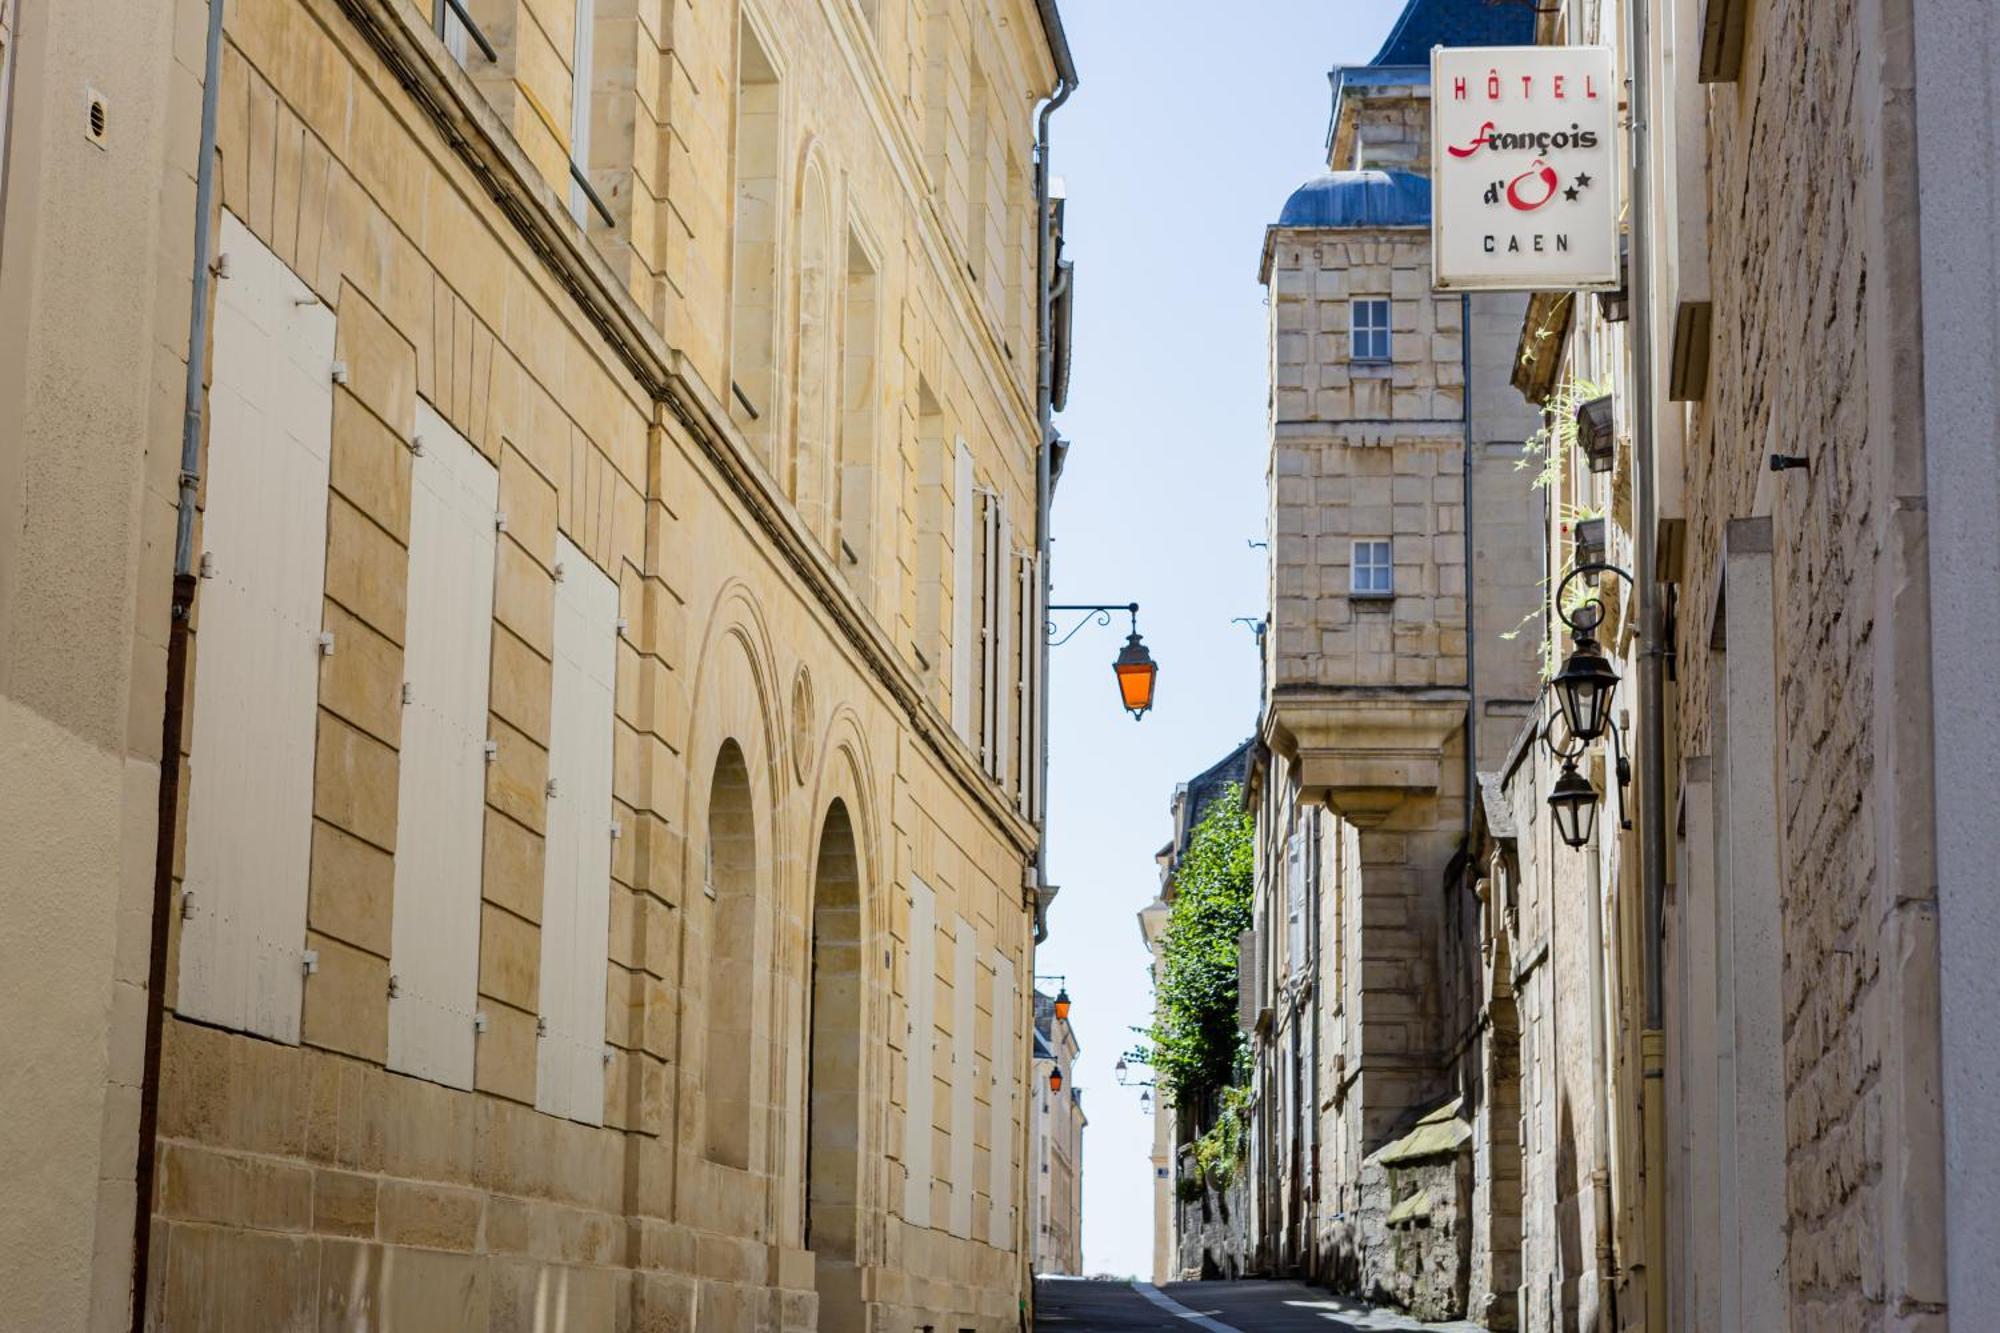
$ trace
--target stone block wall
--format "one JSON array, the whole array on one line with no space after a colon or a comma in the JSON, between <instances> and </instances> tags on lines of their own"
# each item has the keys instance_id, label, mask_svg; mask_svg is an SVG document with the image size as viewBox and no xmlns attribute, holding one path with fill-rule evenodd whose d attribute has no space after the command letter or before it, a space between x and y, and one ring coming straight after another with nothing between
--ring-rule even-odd
<instances>
[{"instance_id":1,"label":"stone block wall","mask_svg":"<svg viewBox=\"0 0 2000 1333\"><path fill-rule=\"evenodd\" d=\"M729 420L712 314L681 317L613 281L619 244L645 251L641 211L579 233L551 190L564 180L561 5L477 9L509 58L461 75L414 9L286 0L230 10L221 75L220 208L246 225L333 315L343 379L334 387L324 616L340 647L321 664L306 938L315 955L296 1046L166 1017L147 1309L157 1323L227 1331L320 1321L495 1331L539 1326L802 1330L873 1319L1014 1330L1025 1268L1027 996L1033 943L1019 885L1035 834L941 715L898 613L913 570L870 584L842 570ZM395 854L422 831L396 827L413 415L421 398L495 466L504 525L497 538L478 952L479 1034L471 1090L448 1088L385 1069ZM1028 347L1000 348L992 327L1013 317L970 288L895 160L902 143L859 107L838 59L860 19L781 7L765 34L797 75L785 124L854 168L840 209L881 228L881 298L903 314L881 340L880 484L914 494L918 480L892 464L921 412L971 443L982 485L1032 513L1034 429ZM610 880L602 1127L536 1110L557 534L617 584ZM858 1070L850 1069L857 1216L850 1255L806 1248L806 1157L815 1100L804 1025L817 906L836 872L859 879ZM751 793L740 816L756 859L743 956L759 959L743 1013L718 1029L709 958L725 925L710 893L710 794L727 744L739 748ZM644 124L639 163L694 164L674 203L715 223L699 237L712 263L730 201L726 124ZM721 1059L749 1064L741 1163L712 1153L710 1072ZM725 68L735 33L675 11L672 57L637 69ZM878 570L917 545L903 510L883 503ZM1039 22L1024 11L1009 28L1034 79L1049 77ZM600 50L653 19L600 9ZM836 803L854 832L844 856L820 855ZM422 76L429 103L410 98L391 56ZM177 991L178 936L168 943L167 1003ZM743 1033L744 1050L712 1050L716 1030ZM975 41L969 11L956 19L961 53ZM922 928L911 905L920 880L931 910Z\"/></svg>"},{"instance_id":2,"label":"stone block wall","mask_svg":"<svg viewBox=\"0 0 2000 1333\"><path fill-rule=\"evenodd\" d=\"M1702 651L1720 615L1723 536L1730 518L1770 517L1776 673L1767 695L1778 744L1773 838L1781 903L1787 1289L1794 1327L1873 1326L1943 1302L1942 1153L1937 1104L1937 933L1930 833L1927 528L1922 436L1909 5L1898 0L1783 1L1758 11L1735 82L1719 86L1706 114L1708 198L1756 202L1714 210L1708 228L1716 336L1705 402L1691 411L1685 470L1687 528L1678 701L1683 756L1714 756L1725 743L1707 725L1721 661ZM1768 472L1771 452L1808 455L1811 471Z\"/></svg>"}]
</instances>

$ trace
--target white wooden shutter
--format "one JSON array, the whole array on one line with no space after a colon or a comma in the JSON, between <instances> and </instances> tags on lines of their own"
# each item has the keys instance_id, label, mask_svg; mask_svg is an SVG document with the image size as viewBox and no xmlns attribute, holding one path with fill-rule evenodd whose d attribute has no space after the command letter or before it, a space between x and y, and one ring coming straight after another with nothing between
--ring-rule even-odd
<instances>
[{"instance_id":1,"label":"white wooden shutter","mask_svg":"<svg viewBox=\"0 0 2000 1333\"><path fill-rule=\"evenodd\" d=\"M982 685L980 693L981 730L980 747L983 768L990 776L998 770L998 707L1000 672L997 652L1001 537L1004 523L1000 496L988 492L983 498L982 537L980 556L980 623L977 644Z\"/></svg>"},{"instance_id":2,"label":"white wooden shutter","mask_svg":"<svg viewBox=\"0 0 2000 1333\"><path fill-rule=\"evenodd\" d=\"M1033 819L1035 786L1039 776L1035 764L1034 739L1038 686L1039 648L1041 631L1037 616L1039 597L1035 575L1038 564L1036 556L1031 553L1022 556L1018 568L1019 641L1016 691L1019 720L1017 735L1017 809L1026 818Z\"/></svg>"},{"instance_id":3,"label":"white wooden shutter","mask_svg":"<svg viewBox=\"0 0 2000 1333\"><path fill-rule=\"evenodd\" d=\"M990 1163L988 1243L997 1248L1010 1248L1012 1235L1016 1128L1014 1114L1019 1092L1015 1085L1014 1062L1016 1039L1015 1026L1018 1004L1015 969L1012 959L996 951L994 958L993 1014L994 1032L992 1053Z\"/></svg>"},{"instance_id":4,"label":"white wooden shutter","mask_svg":"<svg viewBox=\"0 0 2000 1333\"><path fill-rule=\"evenodd\" d=\"M196 645L184 910L177 1011L189 1017L295 1044L299 1040L326 547L335 318L296 276L231 214L224 212L220 248L230 261L230 280L217 284L206 491Z\"/></svg>"},{"instance_id":5,"label":"white wooden shutter","mask_svg":"<svg viewBox=\"0 0 2000 1333\"><path fill-rule=\"evenodd\" d=\"M974 553L977 498L971 451L963 439L957 441L954 466L953 623L951 688L953 727L968 745L976 745L973 708L974 635Z\"/></svg>"},{"instance_id":6,"label":"white wooden shutter","mask_svg":"<svg viewBox=\"0 0 2000 1333\"><path fill-rule=\"evenodd\" d=\"M1304 837L1295 831L1288 839L1286 884L1287 898L1287 972L1294 977L1300 975L1304 967L1306 952L1305 912L1306 880L1304 869Z\"/></svg>"},{"instance_id":7,"label":"white wooden shutter","mask_svg":"<svg viewBox=\"0 0 2000 1333\"><path fill-rule=\"evenodd\" d=\"M497 490L497 470L427 403L419 399L414 420L420 451L413 459L407 619L390 968L395 983L389 1008L387 1067L458 1088L472 1087L482 869Z\"/></svg>"},{"instance_id":8,"label":"white wooden shutter","mask_svg":"<svg viewBox=\"0 0 2000 1333\"><path fill-rule=\"evenodd\" d=\"M1047 554L1039 551L1035 557L1030 579L1033 590L1033 611L1029 621L1029 656L1033 673L1032 702L1032 739L1028 746L1029 770L1032 774L1032 799L1027 813L1030 820L1039 824L1044 817L1046 798L1044 764L1047 741L1048 700L1045 637L1049 611Z\"/></svg>"},{"instance_id":9,"label":"white wooden shutter","mask_svg":"<svg viewBox=\"0 0 2000 1333\"><path fill-rule=\"evenodd\" d=\"M906 1174L903 1217L912 1224L926 1226L930 1220L934 1118L935 968L935 895L928 885L912 876L907 1004L910 1028L906 1044L906 1095L904 1151Z\"/></svg>"},{"instance_id":10,"label":"white wooden shutter","mask_svg":"<svg viewBox=\"0 0 2000 1333\"><path fill-rule=\"evenodd\" d=\"M950 1175L952 1186L950 1229L955 1236L970 1237L972 1227L974 1180L975 1049L977 945L975 928L963 915L955 916L954 997L951 1105L952 1110Z\"/></svg>"},{"instance_id":11,"label":"white wooden shutter","mask_svg":"<svg viewBox=\"0 0 2000 1333\"><path fill-rule=\"evenodd\" d=\"M613 735L618 587L564 535L558 533L550 744L540 976L540 1008L544 1027L538 1063L537 1109L593 1125L603 1121L603 1072L611 852Z\"/></svg>"},{"instance_id":12,"label":"white wooden shutter","mask_svg":"<svg viewBox=\"0 0 2000 1333\"><path fill-rule=\"evenodd\" d=\"M990 618L995 630L991 644L994 726L992 774L1003 789L1011 779L1013 710L1011 706L1016 685L1013 675L1014 594L1017 581L1012 542L1012 524L1004 496L998 502L997 540L992 557L995 598Z\"/></svg>"}]
</instances>

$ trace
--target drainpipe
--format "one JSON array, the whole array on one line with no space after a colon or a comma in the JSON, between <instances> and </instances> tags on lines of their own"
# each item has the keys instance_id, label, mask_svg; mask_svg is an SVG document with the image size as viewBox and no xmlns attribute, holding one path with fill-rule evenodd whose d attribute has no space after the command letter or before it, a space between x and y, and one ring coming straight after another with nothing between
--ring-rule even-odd
<instances>
[{"instance_id":1,"label":"drainpipe","mask_svg":"<svg viewBox=\"0 0 2000 1333\"><path fill-rule=\"evenodd\" d=\"M1647 1328L1666 1327L1665 1220L1663 914L1666 855L1662 621L1657 566L1652 320L1649 115L1650 53L1648 4L1643 0L1626 0L1630 75L1631 265L1631 346L1634 368L1634 568L1641 647L1638 665L1639 777L1638 781L1643 926L1644 1027L1641 1034L1642 1112L1645 1178L1643 1248Z\"/></svg>"},{"instance_id":2,"label":"drainpipe","mask_svg":"<svg viewBox=\"0 0 2000 1333\"><path fill-rule=\"evenodd\" d=\"M1036 473L1036 534L1042 608L1047 608L1051 583L1050 522L1052 479L1054 353L1052 335L1054 239L1050 221L1049 119L1067 100L1079 82L1054 0L1038 0L1038 6L1058 72L1057 86L1038 112L1034 181L1037 218L1036 284L1038 325L1036 403L1038 430ZM1030 815L1040 834L1036 856L1036 890L1047 884L1048 687L1050 654L1046 633L1040 636L1034 721L1040 774Z\"/></svg>"},{"instance_id":3,"label":"drainpipe","mask_svg":"<svg viewBox=\"0 0 2000 1333\"><path fill-rule=\"evenodd\" d=\"M1593 1084L1598 1093L1593 1099L1593 1161L1590 1173L1595 1219L1595 1270L1598 1276L1597 1328L1615 1327L1608 1312L1613 1308L1613 1251L1610 1176L1610 1135L1609 1092L1611 1084L1607 1050L1604 941L1600 844L1595 826L1585 856L1585 884L1588 900L1588 939L1590 988L1589 1023Z\"/></svg>"},{"instance_id":4,"label":"drainpipe","mask_svg":"<svg viewBox=\"0 0 2000 1333\"><path fill-rule=\"evenodd\" d=\"M1466 640L1466 679L1468 695L1466 731L1464 833L1469 854L1478 789L1477 768L1478 689L1476 671L1475 595L1473 517L1474 491L1474 439L1472 408L1471 318L1469 293L1461 293L1461 317L1462 407L1464 436L1462 468L1463 507L1464 613Z\"/></svg>"},{"instance_id":5,"label":"drainpipe","mask_svg":"<svg viewBox=\"0 0 2000 1333\"><path fill-rule=\"evenodd\" d=\"M224 0L209 0L207 21L196 184L191 295L171 612L158 796L155 871L149 946L146 1020L135 1176L135 1210L130 1308L133 1333L143 1330L150 1263L150 1216L156 1168L156 1148L165 1001L165 971L177 834L189 627L195 588L193 537L205 399L212 276L210 261Z\"/></svg>"},{"instance_id":6,"label":"drainpipe","mask_svg":"<svg viewBox=\"0 0 2000 1333\"><path fill-rule=\"evenodd\" d=\"M1035 152L1037 343L1036 547L1040 569L1039 597L1045 618L1050 586L1050 519L1052 476L1054 358L1052 340L1052 291L1053 241L1050 220L1049 122L1053 112L1065 103L1079 82L1055 0L1037 0L1040 18L1057 69L1058 83L1038 113ZM1039 919L1039 894L1048 882L1047 849L1047 787L1049 768L1047 735L1049 643L1038 624L1039 656L1036 673L1034 726L1039 777L1028 815L1038 830L1035 871L1036 944L1044 938L1044 924ZM1033 1267L1030 1259L1024 1281L1028 1297L1021 1312L1024 1331L1032 1317Z\"/></svg>"}]
</instances>

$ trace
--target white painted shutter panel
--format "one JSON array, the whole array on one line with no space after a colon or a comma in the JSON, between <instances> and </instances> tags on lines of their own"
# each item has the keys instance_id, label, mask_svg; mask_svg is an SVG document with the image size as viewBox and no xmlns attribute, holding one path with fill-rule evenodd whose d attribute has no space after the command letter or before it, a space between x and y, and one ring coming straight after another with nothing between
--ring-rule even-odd
<instances>
[{"instance_id":1,"label":"white painted shutter panel","mask_svg":"<svg viewBox=\"0 0 2000 1333\"><path fill-rule=\"evenodd\" d=\"M1013 596L1016 580L1012 541L1012 524L1004 498L998 502L997 542L992 555L995 602L990 617L994 627L994 637L991 645L994 711L995 716L992 773L1004 790L1011 777L1012 717L1011 704L1015 687L1013 678Z\"/></svg>"},{"instance_id":2,"label":"white painted shutter panel","mask_svg":"<svg viewBox=\"0 0 2000 1333\"><path fill-rule=\"evenodd\" d=\"M1289 837L1287 845L1287 873L1286 877L1288 926L1287 945L1287 973L1294 977L1300 976L1304 968L1306 952L1305 912L1306 880L1304 872L1304 838L1296 832Z\"/></svg>"},{"instance_id":3,"label":"white painted shutter panel","mask_svg":"<svg viewBox=\"0 0 2000 1333\"><path fill-rule=\"evenodd\" d=\"M998 703L1000 674L997 651L1000 551L1000 536L1003 525L1001 502L996 494L987 494L983 506L983 538L980 568L982 588L978 650L982 680L981 701L981 754L983 768L990 776L998 771Z\"/></svg>"},{"instance_id":4,"label":"white painted shutter panel","mask_svg":"<svg viewBox=\"0 0 2000 1333\"><path fill-rule=\"evenodd\" d=\"M1012 1236L1016 1129L1014 1113L1019 1091L1015 1086L1014 1061L1016 1040L1015 1025L1018 1005L1015 968L1011 958L996 952L994 959L994 1034L991 1099L992 1107L990 1205L987 1243L998 1248L1010 1247Z\"/></svg>"},{"instance_id":5,"label":"white painted shutter panel","mask_svg":"<svg viewBox=\"0 0 2000 1333\"><path fill-rule=\"evenodd\" d=\"M977 497L971 451L963 439L957 441L954 466L953 619L951 691L953 727L968 745L976 744L973 711L974 634L974 552Z\"/></svg>"},{"instance_id":6,"label":"white painted shutter panel","mask_svg":"<svg viewBox=\"0 0 2000 1333\"><path fill-rule=\"evenodd\" d=\"M906 1174L903 1215L910 1223L926 1227L930 1221L933 1133L936 966L935 953L935 895L928 885L913 877L911 888L908 995L910 1029L906 1049L907 1070L904 1151Z\"/></svg>"},{"instance_id":7,"label":"white painted shutter panel","mask_svg":"<svg viewBox=\"0 0 2000 1333\"><path fill-rule=\"evenodd\" d=\"M1019 643L1017 686L1019 721L1017 741L1017 808L1024 817L1033 818L1035 785L1039 777L1035 765L1034 739L1038 688L1039 649L1041 629L1038 623L1037 557L1030 553L1021 558L1018 569Z\"/></svg>"},{"instance_id":8,"label":"white painted shutter panel","mask_svg":"<svg viewBox=\"0 0 2000 1333\"><path fill-rule=\"evenodd\" d=\"M1033 645L1030 655L1033 670L1032 709L1033 738L1029 748L1033 788L1028 817L1039 825L1044 817L1046 800L1044 763L1047 741L1048 696L1046 676L1045 637L1049 611L1047 553L1037 552L1031 575L1034 609L1030 622L1029 640Z\"/></svg>"},{"instance_id":9,"label":"white painted shutter panel","mask_svg":"<svg viewBox=\"0 0 2000 1333\"><path fill-rule=\"evenodd\" d=\"M184 1016L294 1044L299 1040L326 546L335 318L288 268L231 214L224 212L220 248L230 259L230 280L217 284L202 557L212 575L202 580L198 602L184 911L177 1010Z\"/></svg>"},{"instance_id":10,"label":"white painted shutter panel","mask_svg":"<svg viewBox=\"0 0 2000 1333\"><path fill-rule=\"evenodd\" d=\"M414 430L422 450L413 458L405 676L390 966L396 987L389 1006L388 1068L459 1088L472 1087L483 846L497 487L497 470L426 402L417 401Z\"/></svg>"},{"instance_id":11,"label":"white painted shutter panel","mask_svg":"<svg viewBox=\"0 0 2000 1333\"><path fill-rule=\"evenodd\" d=\"M548 798L539 1004L545 1026L538 1061L537 1108L592 1125L603 1121L603 1067L611 852L613 735L618 587L563 535L558 533L553 678L549 770L555 792Z\"/></svg>"},{"instance_id":12,"label":"white painted shutter panel","mask_svg":"<svg viewBox=\"0 0 2000 1333\"><path fill-rule=\"evenodd\" d=\"M952 1108L950 1172L952 1187L950 1230L955 1236L971 1236L974 1175L975 1048L977 943L974 927L964 916L955 916L954 1013L951 1102Z\"/></svg>"}]
</instances>

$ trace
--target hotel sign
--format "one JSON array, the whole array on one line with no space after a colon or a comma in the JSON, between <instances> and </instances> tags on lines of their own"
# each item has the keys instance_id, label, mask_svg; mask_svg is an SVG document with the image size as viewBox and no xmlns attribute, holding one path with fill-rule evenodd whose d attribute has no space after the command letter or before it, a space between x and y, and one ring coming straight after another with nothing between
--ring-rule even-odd
<instances>
[{"instance_id":1,"label":"hotel sign","mask_svg":"<svg viewBox=\"0 0 2000 1333\"><path fill-rule=\"evenodd\" d=\"M1438 290L1535 290L1613 288L1620 286L1614 144L1619 100L1609 47L1434 48L1432 55L1432 208L1434 284Z\"/></svg>"}]
</instances>

